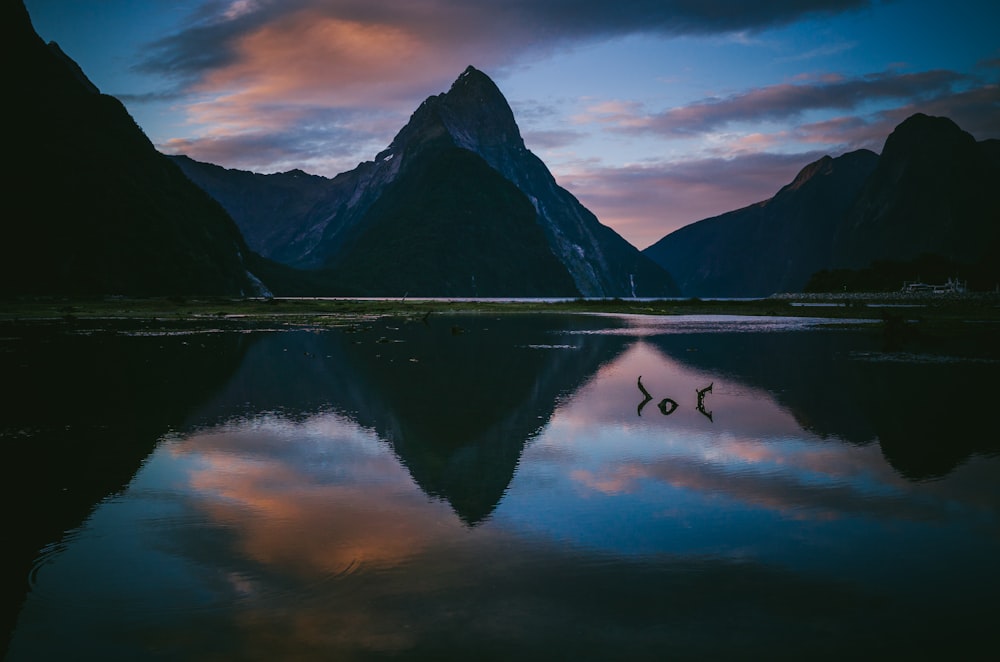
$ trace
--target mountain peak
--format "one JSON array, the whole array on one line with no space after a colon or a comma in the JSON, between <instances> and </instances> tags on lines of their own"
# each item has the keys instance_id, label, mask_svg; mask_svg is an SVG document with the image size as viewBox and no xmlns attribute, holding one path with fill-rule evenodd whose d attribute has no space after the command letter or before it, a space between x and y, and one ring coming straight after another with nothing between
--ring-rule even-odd
<instances>
[{"instance_id":1,"label":"mountain peak","mask_svg":"<svg viewBox=\"0 0 1000 662\"><path fill-rule=\"evenodd\" d=\"M389 148L376 157L376 161L384 160L411 147L447 136L454 145L479 154L490 161L489 154L499 149L524 150L524 144L511 109L503 95L489 76L470 65L454 81L448 92L428 97L413 114L405 127L397 134Z\"/></svg>"},{"instance_id":2,"label":"mountain peak","mask_svg":"<svg viewBox=\"0 0 1000 662\"><path fill-rule=\"evenodd\" d=\"M929 154L951 149L963 144L968 148L975 144L975 139L947 117L938 117L917 113L909 117L897 126L887 138L882 155L893 159L898 153Z\"/></svg>"},{"instance_id":3,"label":"mountain peak","mask_svg":"<svg viewBox=\"0 0 1000 662\"><path fill-rule=\"evenodd\" d=\"M497 87L490 77L483 72L470 65L455 79L447 95L467 93L471 91L476 92L484 92L502 97L502 95Z\"/></svg>"},{"instance_id":4,"label":"mountain peak","mask_svg":"<svg viewBox=\"0 0 1000 662\"><path fill-rule=\"evenodd\" d=\"M481 71L477 69L472 65L468 65L464 71L459 76L456 80L456 83L466 78L480 76L484 78L488 79L488 76Z\"/></svg>"},{"instance_id":5,"label":"mountain peak","mask_svg":"<svg viewBox=\"0 0 1000 662\"><path fill-rule=\"evenodd\" d=\"M447 93L436 97L443 122L457 144L474 152L481 152L484 146L502 144L523 149L523 142L511 108L502 93L489 76L470 65L454 82Z\"/></svg>"}]
</instances>

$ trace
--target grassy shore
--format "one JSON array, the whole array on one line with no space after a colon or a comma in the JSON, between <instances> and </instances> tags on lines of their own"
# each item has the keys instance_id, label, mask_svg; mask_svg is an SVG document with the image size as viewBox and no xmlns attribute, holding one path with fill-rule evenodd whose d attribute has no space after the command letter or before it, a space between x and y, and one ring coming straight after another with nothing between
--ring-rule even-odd
<instances>
[{"instance_id":1,"label":"grassy shore","mask_svg":"<svg viewBox=\"0 0 1000 662\"><path fill-rule=\"evenodd\" d=\"M802 295L788 294L753 300L666 299L662 300L615 299L550 301L534 301L390 299L252 299L208 298L127 298L79 299L41 298L0 301L0 324L29 324L36 323L96 326L134 323L143 325L235 327L272 326L338 326L373 317L422 317L429 314L452 313L527 313L531 312L608 313L654 315L707 315L796 316L885 320L903 318L943 324L950 321L1000 322L1000 295L932 296L902 296L896 292L840 295Z\"/></svg>"}]
</instances>

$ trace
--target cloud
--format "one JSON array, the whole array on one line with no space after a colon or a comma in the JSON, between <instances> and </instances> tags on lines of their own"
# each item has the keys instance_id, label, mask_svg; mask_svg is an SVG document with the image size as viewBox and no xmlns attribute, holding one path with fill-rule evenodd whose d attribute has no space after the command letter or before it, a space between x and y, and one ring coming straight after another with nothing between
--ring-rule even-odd
<instances>
[{"instance_id":1,"label":"cloud","mask_svg":"<svg viewBox=\"0 0 1000 662\"><path fill-rule=\"evenodd\" d=\"M360 117L356 114L324 108L273 107L267 114L266 122L239 124L232 122L211 129L195 137L170 139L157 145L158 150L168 154L184 154L198 160L256 172L276 172L300 168L315 174L331 176L353 168L358 164L358 153L375 153L385 146L379 139L398 128L398 117L380 118L376 116Z\"/></svg>"},{"instance_id":2,"label":"cloud","mask_svg":"<svg viewBox=\"0 0 1000 662\"><path fill-rule=\"evenodd\" d=\"M791 181L801 168L825 155L821 150L794 154L748 153L728 158L716 157L697 158L663 163L634 164L620 167L587 165L577 170L568 170L557 174L560 184L567 188L604 223L611 226L637 247L644 248L684 225L771 198L784 184Z\"/></svg>"},{"instance_id":3,"label":"cloud","mask_svg":"<svg viewBox=\"0 0 1000 662\"><path fill-rule=\"evenodd\" d=\"M644 1L619 2L552 0L516 0L500 3L435 0L401 3L373 2L369 0L218 0L204 4L182 30L152 43L136 69L173 79L187 89L214 97L220 115L228 110L233 116L277 95L304 103L341 107L410 103L438 90L470 63L496 72L523 60L526 53L540 54L581 42L641 33L668 35L701 34L760 29L783 24L817 13L832 14L867 6L866 0L820 0L747 3L737 0L652 2Z\"/></svg>"},{"instance_id":4,"label":"cloud","mask_svg":"<svg viewBox=\"0 0 1000 662\"><path fill-rule=\"evenodd\" d=\"M813 143L839 147L841 151L864 148L880 151L887 137L902 121L916 113L947 117L953 120L963 129L978 139L983 139L1000 135L1000 85L984 84L977 87L915 100L868 114L836 116L822 121L797 126L790 133L793 138L805 143Z\"/></svg>"},{"instance_id":5,"label":"cloud","mask_svg":"<svg viewBox=\"0 0 1000 662\"><path fill-rule=\"evenodd\" d=\"M967 76L946 70L934 70L916 73L882 72L850 78L829 76L812 83L787 83L756 88L721 97L706 98L687 105L656 113L643 115L628 107L619 106L614 113L602 113L600 107L592 107L588 112L587 120L608 123L618 130L641 133L652 133L667 137L688 137L720 130L737 123L756 123L786 120L800 116L808 111L825 110L854 110L876 101L902 100L909 103L950 95L958 84L970 81Z\"/></svg>"},{"instance_id":6,"label":"cloud","mask_svg":"<svg viewBox=\"0 0 1000 662\"><path fill-rule=\"evenodd\" d=\"M914 113L921 112L928 115L949 117L963 129L978 139L994 138L1000 135L1000 84L990 83L957 92L953 94L945 94L928 99L913 102L881 113L886 125L893 127Z\"/></svg>"},{"instance_id":7,"label":"cloud","mask_svg":"<svg viewBox=\"0 0 1000 662\"><path fill-rule=\"evenodd\" d=\"M777 0L765 3L747 3L742 0L623 0L612 4L602 0L510 0L506 2L469 2L465 0L425 0L403 3L376 2L365 0L215 0L205 3L191 19L187 29L156 42L153 53L140 66L146 70L188 75L229 65L238 59L241 42L271 30L282 32L311 25L320 30L337 25L359 30L352 36L370 35L400 37L451 49L473 40L545 48L554 41L605 38L639 33L669 35L751 32L787 24L810 16L839 14L872 6L871 0ZM366 44L357 44L366 52Z\"/></svg>"},{"instance_id":8,"label":"cloud","mask_svg":"<svg viewBox=\"0 0 1000 662\"><path fill-rule=\"evenodd\" d=\"M904 120L916 113L948 117L979 140L1000 135L1000 85L988 83L952 92L948 81L961 78L944 72L928 72L934 75L923 77L924 88L914 76L895 82L884 89L913 90L913 96L900 104L865 113L836 115L827 119L790 126L773 133L756 131L712 134L709 146L680 159L647 162L616 167L592 163L569 164L556 172L557 178L605 223L641 249L686 224L770 198L802 168L825 155L837 156L860 148L880 152L888 135ZM802 89L790 92L766 90L747 92L698 115L699 103L660 119L657 127L673 138L688 138L690 133L720 131L731 122L762 123L769 119L785 119L808 109L809 99L823 99L824 95L811 96ZM827 91L828 98L843 100L844 107L856 93L848 81L836 93ZM634 117L615 128L632 132L639 120Z\"/></svg>"},{"instance_id":9,"label":"cloud","mask_svg":"<svg viewBox=\"0 0 1000 662\"><path fill-rule=\"evenodd\" d=\"M191 127L184 138L160 143L161 150L265 173L298 167L331 177L384 148L422 98L441 92L470 63L496 76L536 58L584 44L631 35L741 35L746 39L763 30L812 17L862 10L872 4L866 0L748 3L737 0L600 1L596 0L512 0L506 3L433 0L393 3L370 0L209 0L178 31L151 44L136 68L167 79ZM527 100L514 105L529 147L550 152L555 176L603 220L641 248L681 225L768 198L814 158L862 147L878 150L892 128L913 111L949 116L976 136L1000 135L997 87L947 69L910 73L888 70L859 76L826 75L739 91L656 112L628 99L597 100L560 127L551 122L564 111ZM704 138L698 152L670 161L661 153L655 161L614 167L595 162L556 163L573 155L568 148L585 144L596 126L605 133L671 139ZM852 42L839 41L800 55L806 59L850 48ZM776 130L768 123L802 122ZM979 63L991 75L995 64L989 60ZM837 117L818 119L830 110Z\"/></svg>"},{"instance_id":10,"label":"cloud","mask_svg":"<svg viewBox=\"0 0 1000 662\"><path fill-rule=\"evenodd\" d=\"M562 148L572 144L584 137L583 133L567 130L537 130L531 131L523 132L523 138L528 145L534 149L545 149L549 150Z\"/></svg>"},{"instance_id":11,"label":"cloud","mask_svg":"<svg viewBox=\"0 0 1000 662\"><path fill-rule=\"evenodd\" d=\"M826 44L822 45L804 52L789 56L778 58L777 62L791 62L808 60L837 54L857 48L858 42L848 41Z\"/></svg>"},{"instance_id":12,"label":"cloud","mask_svg":"<svg viewBox=\"0 0 1000 662\"><path fill-rule=\"evenodd\" d=\"M639 482L650 480L659 481L676 488L705 494L724 495L739 502L792 518L800 517L838 519L862 515L884 520L944 521L948 513L933 504L918 504L903 506L894 490L878 499L856 485L854 471L871 469L873 465L856 467L831 465L829 460L838 461L837 456L820 451L815 458L808 456L802 459L807 466L784 465L788 458L772 456L767 449L753 448L763 453L760 457L745 457L740 471L734 471L724 463L707 463L703 459L675 456L663 461L639 464L626 462L606 465L599 472L577 471L571 477L588 489L605 494L614 495L637 491ZM887 471L877 477L887 487L901 489L906 487ZM817 483L810 479L816 473L832 478L831 483ZM782 463L782 471L779 475L767 470L769 462ZM740 460L739 456L728 456L727 461ZM731 449L720 449L720 456Z\"/></svg>"}]
</instances>

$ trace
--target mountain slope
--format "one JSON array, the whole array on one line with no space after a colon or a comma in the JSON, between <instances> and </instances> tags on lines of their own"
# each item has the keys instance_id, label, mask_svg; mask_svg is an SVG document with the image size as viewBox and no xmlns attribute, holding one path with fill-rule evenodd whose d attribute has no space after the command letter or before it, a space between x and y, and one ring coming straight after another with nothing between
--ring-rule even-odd
<instances>
[{"instance_id":1,"label":"mountain slope","mask_svg":"<svg viewBox=\"0 0 1000 662\"><path fill-rule=\"evenodd\" d=\"M662 265L669 267L684 295L704 297L732 296L737 297L767 296L775 292L801 290L813 272L828 266L831 260L831 238L870 174L879 158L870 151L860 150L834 158L827 156L805 167L793 181L768 200L683 227L647 248L644 253Z\"/></svg>"},{"instance_id":2,"label":"mountain slope","mask_svg":"<svg viewBox=\"0 0 1000 662\"><path fill-rule=\"evenodd\" d=\"M180 169L223 206L232 217L240 219L239 227L248 245L260 255L281 262L295 263L296 255L294 248L298 226L288 220L307 216L328 192L330 179L298 170L266 175L231 169L196 161L185 156L168 156ZM273 223L277 215L287 222Z\"/></svg>"},{"instance_id":3,"label":"mountain slope","mask_svg":"<svg viewBox=\"0 0 1000 662\"><path fill-rule=\"evenodd\" d=\"M417 176L418 169L407 166L413 161L420 161L427 149L439 150L444 145L465 150L513 184L532 207L546 245L572 277L577 292L587 296L673 295L678 292L669 274L596 219L570 194L559 186L542 162L525 147L511 109L493 82L484 74L469 66L446 93L430 97L422 103L384 151L350 171L328 180L326 192L311 199L311 204L287 205L273 216L271 234L279 245L253 247L290 265L308 269L338 268L352 258L345 253L367 230L384 222L380 215L395 205L375 203L403 177ZM257 225L257 219L242 211L233 197L246 200L258 194L250 189L265 182L244 177L241 183L222 184L203 174L206 170L182 164L189 176L222 203L244 229ZM454 258L454 244L425 245L425 262L442 262ZM397 261L388 247L373 240L365 245L368 257L385 265ZM486 197L467 211L467 222L494 215ZM442 189L437 188L438 202L417 202L420 190L404 183L414 204L432 206L441 202ZM465 260L495 261L487 253L466 251ZM525 295L512 284L502 294L510 296ZM561 286L546 292L535 290L538 294L560 294L565 290ZM464 195L453 188L456 198ZM369 287L358 281L357 287Z\"/></svg>"},{"instance_id":4,"label":"mountain slope","mask_svg":"<svg viewBox=\"0 0 1000 662\"><path fill-rule=\"evenodd\" d=\"M11 295L48 294L102 295L250 294L262 291L259 281L247 271L243 258L249 251L235 224L215 201L194 185L168 160L157 152L118 100L102 94L55 44L47 46L35 32L22 1L5 1L0 9L0 34L15 64L9 66L6 112L10 128L5 151L9 162L17 165L2 176L9 208L3 219L4 238L0 250L0 293Z\"/></svg>"},{"instance_id":5,"label":"mountain slope","mask_svg":"<svg viewBox=\"0 0 1000 662\"><path fill-rule=\"evenodd\" d=\"M436 130L435 122L429 122L430 129L422 125L433 111L455 144L477 154L519 188L532 201L553 252L566 266L580 290L585 296L668 296L678 293L669 274L659 269L611 229L605 226L570 193L558 185L542 161L526 148L509 106L490 77L470 66L454 83L448 93L428 98L388 149L409 139L408 133L416 128L423 131Z\"/></svg>"},{"instance_id":6,"label":"mountain slope","mask_svg":"<svg viewBox=\"0 0 1000 662\"><path fill-rule=\"evenodd\" d=\"M532 207L518 189L469 151L444 143L436 149L428 149L407 164L407 171L389 186L371 207L361 233L347 244L339 259L333 263L337 281L357 283L358 294L441 296L574 296L580 295L569 273L548 248Z\"/></svg>"},{"instance_id":7,"label":"mountain slope","mask_svg":"<svg viewBox=\"0 0 1000 662\"><path fill-rule=\"evenodd\" d=\"M995 140L977 142L950 120L917 114L902 122L887 139L881 157L863 150L832 159L828 156L806 167L794 181L767 201L680 228L644 251L647 255L671 270L686 296L763 296L782 291L802 291L811 274L823 270L859 269L878 261L909 261L929 253L953 263L984 266L1000 257L1000 198L995 191L1000 181L1000 153ZM995 266L979 272L997 272Z\"/></svg>"},{"instance_id":8,"label":"mountain slope","mask_svg":"<svg viewBox=\"0 0 1000 662\"><path fill-rule=\"evenodd\" d=\"M933 253L959 262L972 263L982 260L986 250L1000 243L1000 195L996 192L1000 181L1000 171L991 145L978 143L949 119L916 114L901 123L887 139L877 167L836 235L833 248L835 266L855 268L868 266L875 259L909 260L926 253Z\"/></svg>"}]
</instances>

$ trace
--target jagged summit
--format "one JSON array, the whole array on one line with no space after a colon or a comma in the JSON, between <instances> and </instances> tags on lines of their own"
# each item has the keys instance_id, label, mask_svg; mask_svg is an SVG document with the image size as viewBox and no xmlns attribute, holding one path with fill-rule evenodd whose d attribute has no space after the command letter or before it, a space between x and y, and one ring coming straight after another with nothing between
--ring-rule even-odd
<instances>
[{"instance_id":1,"label":"jagged summit","mask_svg":"<svg viewBox=\"0 0 1000 662\"><path fill-rule=\"evenodd\" d=\"M382 175L392 180L401 167L400 161L418 148L443 141L475 153L518 188L533 204L552 251L568 269L581 293L587 296L670 296L677 291L670 274L640 253L612 230L605 226L570 193L558 185L544 163L526 148L510 106L490 76L469 65L453 83L448 92L426 98L387 149L376 157L376 165L384 170Z\"/></svg>"},{"instance_id":2,"label":"jagged summit","mask_svg":"<svg viewBox=\"0 0 1000 662\"><path fill-rule=\"evenodd\" d=\"M459 94L471 94L469 95L482 94L491 95L505 101L502 94L499 89L488 75L470 64L456 79L453 83L447 95Z\"/></svg>"},{"instance_id":3,"label":"jagged summit","mask_svg":"<svg viewBox=\"0 0 1000 662\"><path fill-rule=\"evenodd\" d=\"M470 65L453 83L448 92L427 97L411 116L410 120L397 134L388 148L375 157L377 162L399 154L416 145L441 138L448 138L456 145L490 159L484 152L494 153L503 148L521 151L525 148L511 108L495 83L485 74Z\"/></svg>"},{"instance_id":4,"label":"jagged summit","mask_svg":"<svg viewBox=\"0 0 1000 662\"><path fill-rule=\"evenodd\" d=\"M523 140L509 104L495 83L483 72L469 66L456 80L447 93L439 97L442 109L442 116L451 134L461 146L476 151L484 145L505 144L518 149L524 149ZM466 146L463 141L470 143Z\"/></svg>"}]
</instances>

